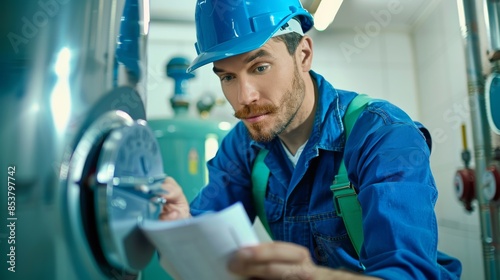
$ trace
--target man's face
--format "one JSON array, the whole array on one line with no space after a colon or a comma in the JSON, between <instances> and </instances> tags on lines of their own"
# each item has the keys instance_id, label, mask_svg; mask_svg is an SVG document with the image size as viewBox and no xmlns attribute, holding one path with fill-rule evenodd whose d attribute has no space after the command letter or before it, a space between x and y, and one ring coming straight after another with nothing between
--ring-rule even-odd
<instances>
[{"instance_id":1,"label":"man's face","mask_svg":"<svg viewBox=\"0 0 500 280\"><path fill-rule=\"evenodd\" d=\"M257 141L270 141L276 136L285 131L294 118L301 105L305 95L305 88L304 81L298 70L296 60L288 52L284 43L276 40L270 40L263 47L254 51L214 62L214 71L220 78L223 92L235 111L235 117L242 120L248 129L252 138Z\"/></svg>"}]
</instances>

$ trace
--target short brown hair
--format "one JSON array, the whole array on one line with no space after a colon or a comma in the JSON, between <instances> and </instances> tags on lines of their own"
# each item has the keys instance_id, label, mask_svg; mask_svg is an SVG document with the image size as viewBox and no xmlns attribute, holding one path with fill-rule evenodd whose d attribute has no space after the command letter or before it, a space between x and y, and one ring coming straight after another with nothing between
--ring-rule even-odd
<instances>
[{"instance_id":1,"label":"short brown hair","mask_svg":"<svg viewBox=\"0 0 500 280\"><path fill-rule=\"evenodd\" d=\"M289 33L273 37L273 39L284 42L290 55L292 55L293 56L303 36L295 32L290 32L292 33Z\"/></svg>"}]
</instances>

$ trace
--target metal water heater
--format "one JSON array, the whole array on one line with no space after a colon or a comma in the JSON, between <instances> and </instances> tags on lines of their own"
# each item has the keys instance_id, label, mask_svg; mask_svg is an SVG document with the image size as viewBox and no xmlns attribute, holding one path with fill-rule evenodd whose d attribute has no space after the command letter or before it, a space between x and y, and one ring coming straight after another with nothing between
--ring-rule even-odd
<instances>
[{"instance_id":1,"label":"metal water heater","mask_svg":"<svg viewBox=\"0 0 500 280\"><path fill-rule=\"evenodd\" d=\"M2 2L0 33L0 122L0 158L2 190L0 196L0 279L137 279L156 252L136 227L142 219L156 219L162 204L160 184L164 177L160 148L153 133L145 120L146 82L146 60L145 53L149 22L149 0L39 0L27 1L7 0Z\"/></svg>"}]
</instances>

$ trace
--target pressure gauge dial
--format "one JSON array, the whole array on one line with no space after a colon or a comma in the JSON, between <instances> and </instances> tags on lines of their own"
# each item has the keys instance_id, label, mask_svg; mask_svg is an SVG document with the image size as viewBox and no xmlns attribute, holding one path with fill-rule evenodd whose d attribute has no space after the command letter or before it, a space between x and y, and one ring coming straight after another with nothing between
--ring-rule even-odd
<instances>
[{"instance_id":1,"label":"pressure gauge dial","mask_svg":"<svg viewBox=\"0 0 500 280\"><path fill-rule=\"evenodd\" d=\"M495 201L499 199L500 197L500 176L498 171L495 166L491 166L484 174L482 180L483 190L483 194L486 200L491 201Z\"/></svg>"},{"instance_id":2,"label":"pressure gauge dial","mask_svg":"<svg viewBox=\"0 0 500 280\"><path fill-rule=\"evenodd\" d=\"M125 126L112 130L104 141L98 161L96 173L97 182L94 193L96 220L101 245L105 258L115 267L120 267L129 271L136 271L145 267L149 261L154 249L136 226L144 219L158 219L163 203L161 184L165 178L159 146L152 132L147 126L145 121L139 120L129 126Z\"/></svg>"}]
</instances>

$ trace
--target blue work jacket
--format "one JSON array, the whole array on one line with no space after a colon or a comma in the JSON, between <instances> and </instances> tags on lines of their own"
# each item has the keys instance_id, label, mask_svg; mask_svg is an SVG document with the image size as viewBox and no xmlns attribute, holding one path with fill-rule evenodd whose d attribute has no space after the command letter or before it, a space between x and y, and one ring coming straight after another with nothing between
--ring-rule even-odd
<instances>
[{"instance_id":1,"label":"blue work jacket","mask_svg":"<svg viewBox=\"0 0 500 280\"><path fill-rule=\"evenodd\" d=\"M434 208L438 193L429 165L430 141L416 123L400 109L386 101L373 100L360 115L346 143L342 118L350 101L355 97L356 93L347 91L337 90L321 76L310 71L318 89L318 100L312 132L295 168L287 157L283 147L278 138L268 143L259 143L251 139L244 124L239 122L224 139L215 157L208 162L209 183L191 203L191 214L196 215L209 211L221 210L238 201L242 202L251 221L256 217L252 194L251 170L258 151L263 148L269 149L269 153L264 161L271 171L264 205L273 239L296 243L309 248L312 257L317 264L334 268L345 268L385 279L458 279L461 272L460 261L437 251L438 233ZM343 221L336 213L330 188L344 155L349 180L355 185L362 210L364 239L359 259L347 234Z\"/></svg>"}]
</instances>

